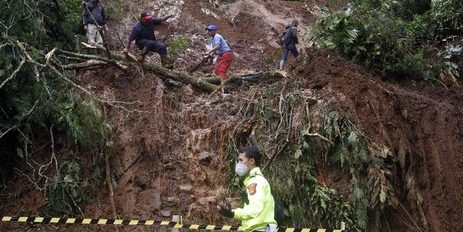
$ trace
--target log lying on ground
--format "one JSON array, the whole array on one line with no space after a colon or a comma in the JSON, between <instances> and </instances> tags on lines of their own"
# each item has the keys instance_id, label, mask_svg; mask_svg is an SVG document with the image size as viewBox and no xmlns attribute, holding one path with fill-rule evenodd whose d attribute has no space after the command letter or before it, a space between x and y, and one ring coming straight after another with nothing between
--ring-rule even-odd
<instances>
[{"instance_id":1,"label":"log lying on ground","mask_svg":"<svg viewBox=\"0 0 463 232\"><path fill-rule=\"evenodd\" d=\"M136 57L130 54L125 55L121 53L112 51L111 56L114 60L94 55L88 55L64 51L60 51L69 56L76 56L76 57L93 59L103 61L117 66L122 69L126 69L126 65L120 62L126 62L131 61L140 64L143 68L145 70L156 75L164 80L168 79L191 85L193 88L210 93L219 90L223 87L223 91L229 91L235 89L240 86L247 83L255 83L260 81L265 78L283 78L286 76L279 72L259 72L242 75L234 75L224 82L223 82L218 78L198 78L179 71L171 70L152 63L137 61Z\"/></svg>"}]
</instances>

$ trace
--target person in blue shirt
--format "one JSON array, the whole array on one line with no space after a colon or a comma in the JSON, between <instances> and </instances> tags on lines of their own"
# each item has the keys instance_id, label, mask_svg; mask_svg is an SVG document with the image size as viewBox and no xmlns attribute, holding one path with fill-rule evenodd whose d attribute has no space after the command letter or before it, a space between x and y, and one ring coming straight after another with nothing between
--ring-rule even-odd
<instances>
[{"instance_id":1,"label":"person in blue shirt","mask_svg":"<svg viewBox=\"0 0 463 232\"><path fill-rule=\"evenodd\" d=\"M228 70L234 58L233 53L230 48L227 42L223 37L223 36L217 33L217 29L218 29L216 25L211 24L206 27L206 29L211 37L211 49L207 51L205 56L208 57L213 55L213 53L217 53L218 57L215 68L214 73L217 76L225 80L228 78L227 75Z\"/></svg>"},{"instance_id":2,"label":"person in blue shirt","mask_svg":"<svg viewBox=\"0 0 463 232\"><path fill-rule=\"evenodd\" d=\"M172 17L174 15L169 15L161 18L155 17L151 14L147 12L142 12L140 19L133 28L126 47L122 52L127 53L130 48L132 41L136 41L135 42L137 46L142 52L140 61L144 60L146 54L151 51L158 53L161 57L161 62L164 67L168 66L167 53L167 46L164 44L156 40L155 33L155 27L159 25L163 22Z\"/></svg>"}]
</instances>

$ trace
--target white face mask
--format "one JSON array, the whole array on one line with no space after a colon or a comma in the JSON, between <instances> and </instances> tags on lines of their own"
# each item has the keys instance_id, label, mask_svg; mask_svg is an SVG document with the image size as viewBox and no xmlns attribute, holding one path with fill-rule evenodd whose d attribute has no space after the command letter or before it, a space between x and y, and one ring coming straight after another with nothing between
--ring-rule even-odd
<instances>
[{"instance_id":1,"label":"white face mask","mask_svg":"<svg viewBox=\"0 0 463 232\"><path fill-rule=\"evenodd\" d=\"M241 177L242 176L246 175L248 171L248 168L246 164L242 163L238 163L237 165L236 163L235 169L235 173L239 176Z\"/></svg>"}]
</instances>

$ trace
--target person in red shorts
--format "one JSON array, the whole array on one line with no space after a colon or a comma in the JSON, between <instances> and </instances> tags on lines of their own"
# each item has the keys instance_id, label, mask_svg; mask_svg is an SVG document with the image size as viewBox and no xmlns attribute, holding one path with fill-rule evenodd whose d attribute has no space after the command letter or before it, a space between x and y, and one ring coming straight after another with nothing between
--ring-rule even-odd
<instances>
[{"instance_id":1,"label":"person in red shorts","mask_svg":"<svg viewBox=\"0 0 463 232\"><path fill-rule=\"evenodd\" d=\"M205 56L207 57L211 56L214 52L218 54L218 58L215 67L214 74L224 80L228 78L227 74L234 57L232 52L227 42L223 37L223 36L217 33L217 26L212 24L211 24L206 27L206 29L211 37L212 37L211 42L211 49L206 52Z\"/></svg>"}]
</instances>

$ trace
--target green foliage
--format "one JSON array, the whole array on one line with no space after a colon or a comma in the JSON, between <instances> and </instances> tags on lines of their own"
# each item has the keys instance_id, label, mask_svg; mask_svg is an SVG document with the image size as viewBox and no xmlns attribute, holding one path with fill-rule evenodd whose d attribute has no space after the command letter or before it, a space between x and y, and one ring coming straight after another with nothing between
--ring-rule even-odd
<instances>
[{"instance_id":1,"label":"green foliage","mask_svg":"<svg viewBox=\"0 0 463 232\"><path fill-rule=\"evenodd\" d=\"M181 52L186 48L188 47L189 43L189 41L187 37L185 36L180 36L169 42L169 51L170 59L175 60L177 59L180 53Z\"/></svg>"},{"instance_id":2,"label":"green foliage","mask_svg":"<svg viewBox=\"0 0 463 232\"><path fill-rule=\"evenodd\" d=\"M76 149L80 147L97 147L104 138L107 126L99 111L99 106L94 99L82 97L74 88L44 65L46 62L44 53L54 48L69 49L73 47L74 35L81 23L81 1L67 0L57 1L35 0L23 1L0 1L0 18L0 108L0 160L11 160L20 159L21 163L33 162L30 157L30 152L35 149L47 139L52 143L50 130L53 134L54 141L60 145L55 144L56 153L61 152L60 148L69 149ZM80 211L78 205L84 202L84 194L83 190L86 185L82 179L82 168L79 163L57 160L58 173L47 172L48 180L53 179L51 186L50 181L42 183L45 173L40 173L40 182L34 183L37 188L45 187L48 193L50 201L47 205L45 211L66 214L70 212L76 213ZM75 81L74 73L62 70L58 70L70 80ZM32 167L35 176L38 170L34 168L34 164L30 165L21 164L21 166ZM4 165L0 168L12 169L17 167ZM63 145L62 140L67 136L68 140Z\"/></svg>"},{"instance_id":3,"label":"green foliage","mask_svg":"<svg viewBox=\"0 0 463 232\"><path fill-rule=\"evenodd\" d=\"M340 222L345 222L350 231L367 231L381 226L381 216L384 210L396 207L397 202L392 175L396 170L396 158L388 148L371 142L343 115L322 104L314 104L309 108L306 96L299 92L300 87L298 83L276 83L263 90L258 88L249 90L249 100L242 103L240 114L244 121L253 125L252 130L258 145L265 157L278 157L273 161L263 161L264 174L270 182L275 199L284 207L291 219L285 226L332 228L340 228ZM231 142L227 150L230 157L230 169L233 170L236 156L233 149L235 142ZM231 190L239 194L239 181L231 175ZM238 138L244 135L234 134L230 138ZM409 189L416 187L411 181ZM334 180L333 173L340 176ZM241 131L239 127L233 131ZM252 99L259 99L258 103Z\"/></svg>"},{"instance_id":4,"label":"green foliage","mask_svg":"<svg viewBox=\"0 0 463 232\"><path fill-rule=\"evenodd\" d=\"M456 46L461 41L463 32L463 3L457 0L435 1L431 6L430 1L420 0L409 0L393 1L379 0L373 1L357 0L344 11L325 14L318 22L313 32L313 36L319 39L319 46L333 49L347 58L376 72L389 77L439 78L444 81L451 81L458 85L457 79L460 71L457 65L453 63L454 57L463 55L461 50L454 50L452 57L440 55L445 53L446 47ZM437 55L434 50L440 51Z\"/></svg>"},{"instance_id":5,"label":"green foliage","mask_svg":"<svg viewBox=\"0 0 463 232\"><path fill-rule=\"evenodd\" d=\"M78 206L86 201L85 188L88 183L83 178L83 171L81 165L73 161L64 162L58 174L54 177L53 182L48 190L48 198L49 200L42 210L44 214L49 216L77 214L83 215L82 209Z\"/></svg>"},{"instance_id":6,"label":"green foliage","mask_svg":"<svg viewBox=\"0 0 463 232\"><path fill-rule=\"evenodd\" d=\"M105 5L108 17L117 22L121 22L125 17L126 19L126 11L124 11L126 6L127 6L127 1L123 0L114 0L109 4Z\"/></svg>"}]
</instances>

